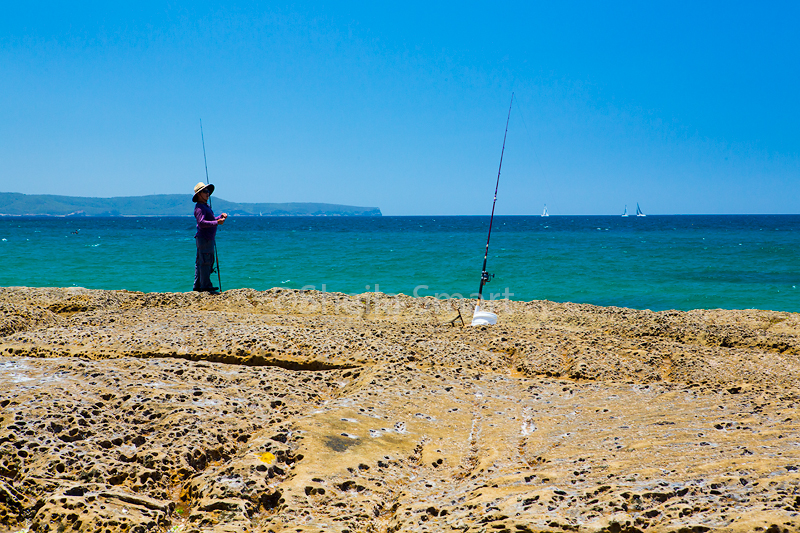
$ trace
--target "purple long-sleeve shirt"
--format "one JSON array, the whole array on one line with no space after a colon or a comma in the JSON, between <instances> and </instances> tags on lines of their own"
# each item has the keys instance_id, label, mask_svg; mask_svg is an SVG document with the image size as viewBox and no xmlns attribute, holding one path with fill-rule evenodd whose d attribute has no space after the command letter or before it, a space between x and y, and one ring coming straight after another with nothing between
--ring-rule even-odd
<instances>
[{"instance_id":1,"label":"purple long-sleeve shirt","mask_svg":"<svg viewBox=\"0 0 800 533\"><path fill-rule=\"evenodd\" d=\"M195 236L206 240L214 239L216 234L219 217L216 218L211 208L206 204L199 202L197 202L195 206L194 214L197 221L197 231Z\"/></svg>"}]
</instances>

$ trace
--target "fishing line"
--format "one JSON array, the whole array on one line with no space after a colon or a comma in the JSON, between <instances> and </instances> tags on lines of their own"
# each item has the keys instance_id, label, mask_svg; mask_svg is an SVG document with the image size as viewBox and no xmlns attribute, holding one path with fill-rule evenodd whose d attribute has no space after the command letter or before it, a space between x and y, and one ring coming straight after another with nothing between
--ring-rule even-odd
<instances>
[{"instance_id":1,"label":"fishing line","mask_svg":"<svg viewBox=\"0 0 800 533\"><path fill-rule=\"evenodd\" d=\"M517 97L517 109L520 115L520 118L522 122L528 138L530 147L540 171L541 176L551 198L554 196L547 176L544 170L537 152L531 135L527 127L519 99Z\"/></svg>"},{"instance_id":2,"label":"fishing line","mask_svg":"<svg viewBox=\"0 0 800 533\"><path fill-rule=\"evenodd\" d=\"M207 186L210 184L208 174L207 165L206 152L204 144L204 138L202 124L202 119L200 119L201 138L202 142L203 149L205 170L207 182ZM219 291L222 292L222 288L220 272L219 265L219 260L216 243L216 238L214 244L214 251L216 263L216 270L218 275L218 279ZM213 210L209 195L208 205Z\"/></svg>"}]
</instances>

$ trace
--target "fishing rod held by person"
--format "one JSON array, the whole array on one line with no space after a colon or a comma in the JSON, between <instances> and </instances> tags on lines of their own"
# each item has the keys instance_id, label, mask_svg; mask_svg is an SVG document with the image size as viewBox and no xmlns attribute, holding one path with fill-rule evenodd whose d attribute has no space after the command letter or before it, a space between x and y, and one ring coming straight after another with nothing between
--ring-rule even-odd
<instances>
[{"instance_id":1,"label":"fishing rod held by person","mask_svg":"<svg viewBox=\"0 0 800 533\"><path fill-rule=\"evenodd\" d=\"M218 279L219 291L222 292L221 276L219 266L219 257L216 245L216 241L214 241L214 252L216 263L216 271L218 275ZM202 120L200 119L201 136L202 146L203 146L204 162L206 177L206 182L209 186L209 179L208 175L206 153L204 143L204 138L202 126ZM211 207L210 202L208 207Z\"/></svg>"},{"instance_id":2,"label":"fishing rod held by person","mask_svg":"<svg viewBox=\"0 0 800 533\"><path fill-rule=\"evenodd\" d=\"M513 104L514 94L512 91L511 101L509 107L500 159L493 202L483 264L478 295L478 302L475 309L471 325L491 325L495 324L498 318L496 314L490 312L482 311L480 307L482 300L482 293L484 285L489 282L495 276L486 271L491 233L492 229L494 212L496 203L505 145L510 117L511 108Z\"/></svg>"},{"instance_id":3,"label":"fishing rod held by person","mask_svg":"<svg viewBox=\"0 0 800 533\"><path fill-rule=\"evenodd\" d=\"M218 294L221 289L221 278L215 237L217 226L222 225L228 217L227 213L223 213L219 216L215 216L211 207L209 199L215 188L209 181L203 131L201 122L201 137L203 148L206 177L206 183L200 182L194 187L194 195L192 199L195 204L194 214L197 221L197 232L195 236L197 249L195 271L194 291ZM214 270L215 260L219 287L213 287L210 277Z\"/></svg>"}]
</instances>

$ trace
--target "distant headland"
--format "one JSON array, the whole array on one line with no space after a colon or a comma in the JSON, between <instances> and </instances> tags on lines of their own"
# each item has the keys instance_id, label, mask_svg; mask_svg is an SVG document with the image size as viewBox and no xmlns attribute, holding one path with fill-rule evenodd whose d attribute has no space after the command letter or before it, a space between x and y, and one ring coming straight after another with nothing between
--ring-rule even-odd
<instances>
[{"instance_id":1,"label":"distant headland","mask_svg":"<svg viewBox=\"0 0 800 533\"><path fill-rule=\"evenodd\" d=\"M49 195L32 195L0 192L0 216L108 217L123 216L191 216L194 207L188 194L172 194L102 198ZM383 216L379 208L320 203L235 203L216 197L212 200L215 211L237 216Z\"/></svg>"}]
</instances>

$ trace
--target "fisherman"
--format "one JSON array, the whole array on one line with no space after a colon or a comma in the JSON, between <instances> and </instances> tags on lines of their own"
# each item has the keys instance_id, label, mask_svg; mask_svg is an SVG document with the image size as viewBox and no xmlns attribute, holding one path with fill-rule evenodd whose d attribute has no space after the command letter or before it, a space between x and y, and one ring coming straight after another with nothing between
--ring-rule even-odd
<instances>
[{"instance_id":1,"label":"fisherman","mask_svg":"<svg viewBox=\"0 0 800 533\"><path fill-rule=\"evenodd\" d=\"M199 292L208 292L212 294L218 294L219 287L213 286L209 276L214 271L215 251L215 237L218 225L222 225L228 217L227 213L222 213L219 217L215 216L208 202L210 196L214 191L214 185L200 182L194 187L194 195L192 200L195 204L194 214L197 221L196 246L197 251L196 255L195 276L193 290Z\"/></svg>"}]
</instances>

